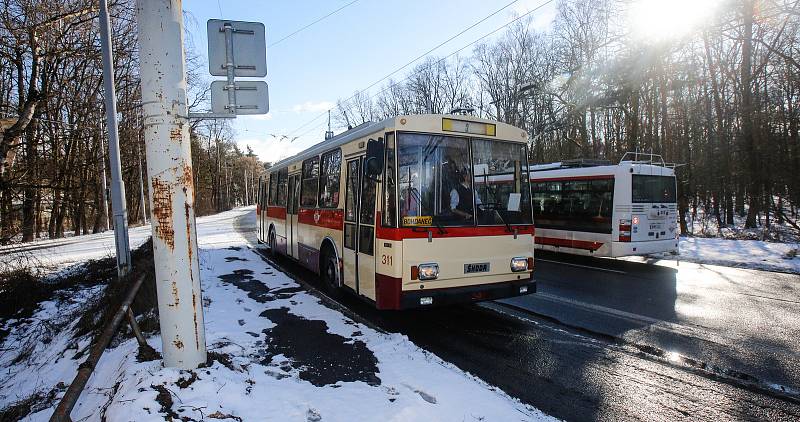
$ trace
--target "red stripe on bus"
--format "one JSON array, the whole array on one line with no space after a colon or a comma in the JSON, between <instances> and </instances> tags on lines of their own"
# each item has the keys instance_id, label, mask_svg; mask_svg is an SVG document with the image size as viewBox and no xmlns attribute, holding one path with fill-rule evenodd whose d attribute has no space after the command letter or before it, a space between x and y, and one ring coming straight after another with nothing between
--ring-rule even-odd
<instances>
[{"instance_id":1,"label":"red stripe on bus","mask_svg":"<svg viewBox=\"0 0 800 422\"><path fill-rule=\"evenodd\" d=\"M439 228L435 227L403 228L392 228L382 227L379 222L377 226L377 238L384 240L393 240L397 241L405 239L416 238L428 238L428 231L432 231L432 238L447 238L470 237L491 236L512 235L515 228L519 234L529 234L533 235L535 230L533 225L526 225L512 226L512 232L509 232L505 226L451 227L441 227L445 233L441 233ZM378 214L378 221L380 221L380 211Z\"/></svg>"},{"instance_id":2,"label":"red stripe on bus","mask_svg":"<svg viewBox=\"0 0 800 422\"><path fill-rule=\"evenodd\" d=\"M286 207L281 207L273 206L271 207L267 207L267 216L271 218L281 219L285 220L286 218Z\"/></svg>"},{"instance_id":3,"label":"red stripe on bus","mask_svg":"<svg viewBox=\"0 0 800 422\"><path fill-rule=\"evenodd\" d=\"M400 309L401 305L401 279L377 273L375 275L376 301L376 307L379 309Z\"/></svg>"},{"instance_id":4,"label":"red stripe on bus","mask_svg":"<svg viewBox=\"0 0 800 422\"><path fill-rule=\"evenodd\" d=\"M602 242L576 240L545 237L538 236L534 238L536 244L555 246L589 250L593 251L597 250L605 244Z\"/></svg>"},{"instance_id":5,"label":"red stripe on bus","mask_svg":"<svg viewBox=\"0 0 800 422\"><path fill-rule=\"evenodd\" d=\"M543 178L530 178L531 182L537 182L560 181L570 181L593 180L605 180L614 179L614 175L594 175L592 176L579 176L565 177Z\"/></svg>"},{"instance_id":6,"label":"red stripe on bus","mask_svg":"<svg viewBox=\"0 0 800 422\"><path fill-rule=\"evenodd\" d=\"M343 230L343 219L344 215L342 209L299 209L298 222L300 223L337 230Z\"/></svg>"}]
</instances>

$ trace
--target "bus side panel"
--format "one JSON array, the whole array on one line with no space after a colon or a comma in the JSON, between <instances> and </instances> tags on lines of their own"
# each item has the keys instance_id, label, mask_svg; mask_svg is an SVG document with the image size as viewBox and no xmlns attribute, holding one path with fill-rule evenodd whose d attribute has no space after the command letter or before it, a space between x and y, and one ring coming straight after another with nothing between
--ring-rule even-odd
<instances>
[{"instance_id":1,"label":"bus side panel","mask_svg":"<svg viewBox=\"0 0 800 422\"><path fill-rule=\"evenodd\" d=\"M333 240L336 251L341 259L341 254L343 215L343 210L339 209L300 209L298 218L300 230L298 238L299 260L304 266L317 273L319 272L319 261L323 242L327 238Z\"/></svg>"},{"instance_id":2,"label":"bus side panel","mask_svg":"<svg viewBox=\"0 0 800 422\"><path fill-rule=\"evenodd\" d=\"M376 237L375 243L376 259L375 294L376 306L380 309L400 309L400 301L402 288L403 266L403 240L390 240L395 229L389 228L385 228L381 226L381 213L379 210L377 214Z\"/></svg>"}]
</instances>

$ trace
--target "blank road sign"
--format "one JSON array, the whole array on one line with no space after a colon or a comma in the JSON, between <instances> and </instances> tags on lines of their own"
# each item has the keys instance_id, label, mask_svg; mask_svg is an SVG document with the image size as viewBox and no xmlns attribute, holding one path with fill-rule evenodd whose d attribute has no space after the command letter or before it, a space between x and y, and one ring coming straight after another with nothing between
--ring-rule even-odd
<instances>
[{"instance_id":1,"label":"blank road sign","mask_svg":"<svg viewBox=\"0 0 800 422\"><path fill-rule=\"evenodd\" d=\"M269 101L268 86L266 82L262 81L236 81L236 115L265 114L269 112ZM230 113L228 96L227 81L213 81L211 85L211 104L213 113Z\"/></svg>"},{"instance_id":2,"label":"blank road sign","mask_svg":"<svg viewBox=\"0 0 800 422\"><path fill-rule=\"evenodd\" d=\"M263 23L211 19L207 21L209 69L211 76L227 76L226 61L226 43L224 27L226 23L231 24L232 48L235 77L263 77L267 76L265 29Z\"/></svg>"}]
</instances>

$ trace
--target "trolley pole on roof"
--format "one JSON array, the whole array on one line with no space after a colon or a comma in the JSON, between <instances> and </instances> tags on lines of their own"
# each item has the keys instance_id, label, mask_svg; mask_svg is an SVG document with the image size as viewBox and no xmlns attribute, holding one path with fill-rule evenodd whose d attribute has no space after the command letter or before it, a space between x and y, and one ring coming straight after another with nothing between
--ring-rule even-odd
<instances>
[{"instance_id":1,"label":"trolley pole on roof","mask_svg":"<svg viewBox=\"0 0 800 422\"><path fill-rule=\"evenodd\" d=\"M187 84L183 43L183 18L180 0L137 0L138 38L146 150L147 173L150 185L149 196L159 314L165 366L192 370L207 361L198 258L194 205L195 200L186 97Z\"/></svg>"},{"instance_id":2,"label":"trolley pole on roof","mask_svg":"<svg viewBox=\"0 0 800 422\"><path fill-rule=\"evenodd\" d=\"M100 31L106 118L106 124L108 135L109 160L111 175L111 195L118 275L121 278L128 274L131 268L131 260L128 233L128 225L124 183L122 179L118 133L116 102L114 83L113 62L113 56L111 42L110 24L106 0L99 0L100 6L99 21Z\"/></svg>"}]
</instances>

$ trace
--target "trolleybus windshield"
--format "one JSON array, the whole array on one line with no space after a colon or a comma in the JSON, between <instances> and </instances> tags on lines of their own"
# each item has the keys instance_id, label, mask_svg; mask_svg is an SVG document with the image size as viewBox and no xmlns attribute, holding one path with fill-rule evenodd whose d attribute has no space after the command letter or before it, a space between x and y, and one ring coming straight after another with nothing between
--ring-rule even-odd
<instances>
[{"instance_id":1,"label":"trolleybus windshield","mask_svg":"<svg viewBox=\"0 0 800 422\"><path fill-rule=\"evenodd\" d=\"M532 224L525 149L524 145L507 142L462 138L431 134L401 133L398 137L398 200L401 226L471 226L475 225ZM470 153L472 147L472 159Z\"/></svg>"}]
</instances>

